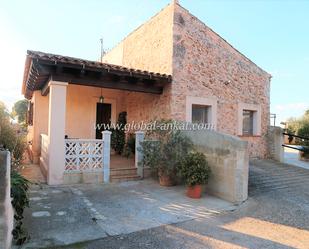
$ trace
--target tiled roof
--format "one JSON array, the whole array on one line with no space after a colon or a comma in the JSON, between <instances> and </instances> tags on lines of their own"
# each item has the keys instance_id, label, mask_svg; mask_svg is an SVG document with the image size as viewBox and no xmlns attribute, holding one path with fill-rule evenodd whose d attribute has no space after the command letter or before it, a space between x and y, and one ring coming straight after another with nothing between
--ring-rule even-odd
<instances>
[{"instance_id":1,"label":"tiled roof","mask_svg":"<svg viewBox=\"0 0 309 249\"><path fill-rule=\"evenodd\" d=\"M122 66L105 63L104 63L77 58L66 56L59 55L37 51L33 51L29 50L27 52L28 56L32 58L33 59L39 59L51 61L55 63L55 64L59 62L64 63L79 65L87 67L100 68L108 70L120 71L129 73L133 73L137 75L146 75L151 77L164 78L168 79L171 78L171 75L163 74L136 69L124 67Z\"/></svg>"},{"instance_id":2,"label":"tiled roof","mask_svg":"<svg viewBox=\"0 0 309 249\"><path fill-rule=\"evenodd\" d=\"M92 72L92 74L101 74L113 77L121 77L128 85L120 89L153 93L158 93L162 92L162 85L172 81L172 76L170 75L157 73L110 64L87 60L66 56L28 50L24 71L24 76L23 81L22 92L27 99L31 98L33 91L42 90L51 78L52 77L60 77L59 72L63 69L70 70L71 75L66 80L71 83L87 85L87 79L93 83L94 79L97 87L116 88L117 82L116 78L114 81L114 85L109 85L113 80L109 80L108 85L102 78L101 82L99 78L90 78L93 76L80 76L85 72ZM140 81L144 86L134 84L134 81Z\"/></svg>"}]
</instances>

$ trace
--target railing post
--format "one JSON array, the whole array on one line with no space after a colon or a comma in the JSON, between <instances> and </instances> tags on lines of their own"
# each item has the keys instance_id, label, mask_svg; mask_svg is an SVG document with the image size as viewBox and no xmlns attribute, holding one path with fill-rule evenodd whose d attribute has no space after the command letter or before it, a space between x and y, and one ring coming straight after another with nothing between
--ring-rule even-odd
<instances>
[{"instance_id":1,"label":"railing post","mask_svg":"<svg viewBox=\"0 0 309 249\"><path fill-rule=\"evenodd\" d=\"M111 133L113 132L108 131L104 131L102 132L103 136L103 166L104 178L104 182L107 183L110 181L110 151Z\"/></svg>"},{"instance_id":2,"label":"railing post","mask_svg":"<svg viewBox=\"0 0 309 249\"><path fill-rule=\"evenodd\" d=\"M136 131L138 132L135 132L136 136L135 147L135 165L137 169L137 173L142 179L144 176L144 168L142 164L141 166L141 163L143 159L143 153L140 151L141 147L141 142L145 141L144 140L145 135L144 132L140 131Z\"/></svg>"}]
</instances>

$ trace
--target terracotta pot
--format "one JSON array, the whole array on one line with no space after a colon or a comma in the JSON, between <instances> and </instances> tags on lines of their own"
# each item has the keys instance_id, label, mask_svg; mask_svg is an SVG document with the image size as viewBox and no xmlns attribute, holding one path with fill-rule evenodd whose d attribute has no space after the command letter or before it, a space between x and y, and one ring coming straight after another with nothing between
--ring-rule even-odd
<instances>
[{"instance_id":1,"label":"terracotta pot","mask_svg":"<svg viewBox=\"0 0 309 249\"><path fill-rule=\"evenodd\" d=\"M163 175L159 175L159 184L162 186L168 187L176 185L175 184L175 183L171 176L166 175L162 174Z\"/></svg>"},{"instance_id":2,"label":"terracotta pot","mask_svg":"<svg viewBox=\"0 0 309 249\"><path fill-rule=\"evenodd\" d=\"M187 195L188 197L196 199L201 198L202 189L202 185L195 185L193 186L188 186L187 191Z\"/></svg>"}]
</instances>

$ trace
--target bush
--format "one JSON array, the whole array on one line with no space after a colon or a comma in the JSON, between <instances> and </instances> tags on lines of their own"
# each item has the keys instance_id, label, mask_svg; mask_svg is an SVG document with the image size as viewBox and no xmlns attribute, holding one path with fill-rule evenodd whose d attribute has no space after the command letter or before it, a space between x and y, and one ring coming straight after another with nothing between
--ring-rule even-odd
<instances>
[{"instance_id":1,"label":"bush","mask_svg":"<svg viewBox=\"0 0 309 249\"><path fill-rule=\"evenodd\" d=\"M176 130L168 129L170 130L163 130L157 129L152 131L148 135L153 140L145 140L141 145L144 156L142 163L146 166L150 167L152 170L157 171L160 175L164 175L174 177L177 173L177 169L183 161L186 156L193 148L193 144L191 140ZM166 123L171 121L161 121L161 123Z\"/></svg>"},{"instance_id":2,"label":"bush","mask_svg":"<svg viewBox=\"0 0 309 249\"><path fill-rule=\"evenodd\" d=\"M19 130L18 125L14 125L10 123L10 119L8 114L7 112L1 104L0 107L0 143L3 147L11 152L12 162L12 168L15 169L19 167L21 162L23 158L23 156L27 146L25 137Z\"/></svg>"},{"instance_id":3,"label":"bush","mask_svg":"<svg viewBox=\"0 0 309 249\"><path fill-rule=\"evenodd\" d=\"M209 168L205 155L202 153L196 152L192 152L186 156L179 169L180 176L184 178L186 185L191 186L199 185L207 183L211 172L210 167Z\"/></svg>"},{"instance_id":4,"label":"bush","mask_svg":"<svg viewBox=\"0 0 309 249\"><path fill-rule=\"evenodd\" d=\"M129 134L127 137L127 141L124 148L123 153L124 156L129 157L130 157L130 156L135 154L135 135L133 134Z\"/></svg>"},{"instance_id":5,"label":"bush","mask_svg":"<svg viewBox=\"0 0 309 249\"><path fill-rule=\"evenodd\" d=\"M304 137L308 138L308 139L301 139L300 143L302 144L300 145L309 146L309 128L309 123L305 123L299 128L298 133L298 135Z\"/></svg>"},{"instance_id":6,"label":"bush","mask_svg":"<svg viewBox=\"0 0 309 249\"><path fill-rule=\"evenodd\" d=\"M112 134L111 137L111 145L112 149L114 149L117 154L121 155L124 149L125 143L125 133L124 128L127 122L126 119L127 112L121 112L119 115L117 123L118 126L117 129L111 129Z\"/></svg>"},{"instance_id":7,"label":"bush","mask_svg":"<svg viewBox=\"0 0 309 249\"><path fill-rule=\"evenodd\" d=\"M22 224L23 214L25 207L29 207L29 199L27 193L29 186L30 182L23 177L18 173L14 170L11 174L11 189L12 205L14 209L14 221L15 219L13 232L12 232L14 240L17 245L21 245L25 242L27 238L27 234L25 230L23 229Z\"/></svg>"}]
</instances>

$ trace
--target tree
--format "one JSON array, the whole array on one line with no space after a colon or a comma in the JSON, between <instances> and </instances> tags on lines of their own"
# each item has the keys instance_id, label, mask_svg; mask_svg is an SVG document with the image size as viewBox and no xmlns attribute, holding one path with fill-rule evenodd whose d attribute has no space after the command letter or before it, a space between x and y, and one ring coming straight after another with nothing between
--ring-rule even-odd
<instances>
[{"instance_id":1,"label":"tree","mask_svg":"<svg viewBox=\"0 0 309 249\"><path fill-rule=\"evenodd\" d=\"M28 100L24 99L25 100L20 100L16 102L15 103L12 109L12 117L15 119L17 116L17 120L19 124L25 124L26 122L26 118L28 106Z\"/></svg>"},{"instance_id":2,"label":"tree","mask_svg":"<svg viewBox=\"0 0 309 249\"><path fill-rule=\"evenodd\" d=\"M8 120L10 115L7 108L3 102L1 100L0 103L0 121L4 119L7 119Z\"/></svg>"},{"instance_id":3,"label":"tree","mask_svg":"<svg viewBox=\"0 0 309 249\"><path fill-rule=\"evenodd\" d=\"M21 164L23 154L26 148L25 136L21 134L19 134L11 123L10 120L10 116L8 111L6 107L3 102L0 101L0 146L2 146L6 149L8 149L11 153L12 163L12 167L17 167Z\"/></svg>"},{"instance_id":4,"label":"tree","mask_svg":"<svg viewBox=\"0 0 309 249\"><path fill-rule=\"evenodd\" d=\"M291 118L287 121L288 125L288 132L291 133L296 134L300 136L307 137L309 137L309 110L307 110L302 117L295 119L297 118ZM309 141L307 140L297 139L297 143L307 146L309 146Z\"/></svg>"}]
</instances>

